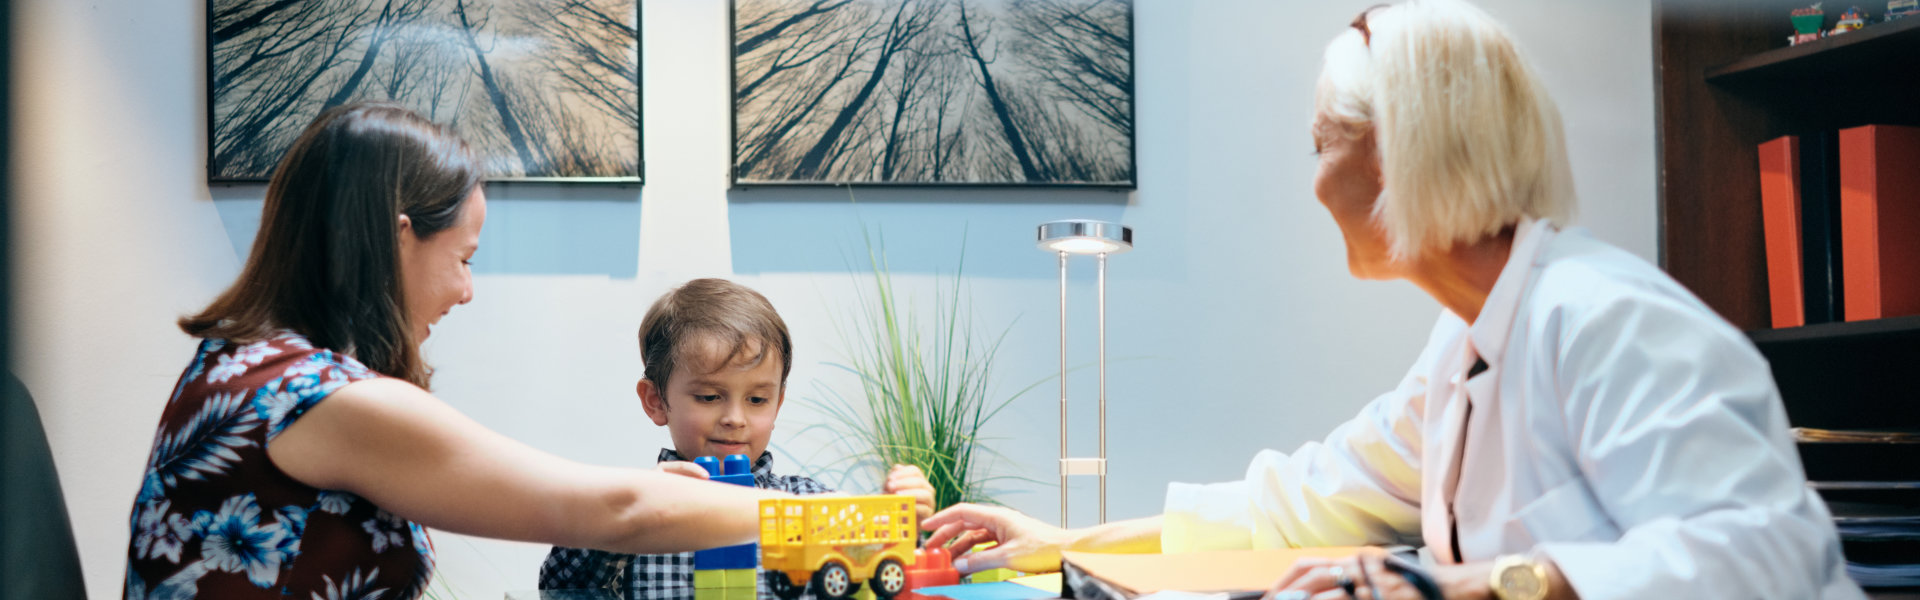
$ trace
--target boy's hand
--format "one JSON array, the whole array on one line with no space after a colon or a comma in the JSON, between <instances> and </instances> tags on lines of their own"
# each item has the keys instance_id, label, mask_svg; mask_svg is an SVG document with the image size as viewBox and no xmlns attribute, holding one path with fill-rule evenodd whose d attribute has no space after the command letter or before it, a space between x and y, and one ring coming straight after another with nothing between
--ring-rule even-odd
<instances>
[{"instance_id":1,"label":"boy's hand","mask_svg":"<svg viewBox=\"0 0 1920 600\"><path fill-rule=\"evenodd\" d=\"M897 464L893 466L883 487L884 493L909 495L915 498L917 520L923 521L934 513L934 490L921 470L917 466Z\"/></svg>"},{"instance_id":2,"label":"boy's hand","mask_svg":"<svg viewBox=\"0 0 1920 600\"><path fill-rule=\"evenodd\" d=\"M711 478L706 470L698 464L688 461L668 461L657 464L659 471L705 480Z\"/></svg>"}]
</instances>

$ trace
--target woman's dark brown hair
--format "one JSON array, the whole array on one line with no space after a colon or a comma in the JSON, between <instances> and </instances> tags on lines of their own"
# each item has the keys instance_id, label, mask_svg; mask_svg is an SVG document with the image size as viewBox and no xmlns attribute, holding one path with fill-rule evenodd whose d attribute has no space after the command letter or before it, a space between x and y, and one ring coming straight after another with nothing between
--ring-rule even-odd
<instances>
[{"instance_id":1,"label":"woman's dark brown hair","mask_svg":"<svg viewBox=\"0 0 1920 600\"><path fill-rule=\"evenodd\" d=\"M350 355L374 371L428 388L431 371L420 356L401 283L398 216L406 214L414 235L425 240L452 225L483 176L469 146L449 129L433 123L404 108L385 103L359 103L326 110L300 136L277 167L267 190L261 225L242 273L234 284L202 312L181 318L178 325L189 335L246 343L270 337L282 329L304 334L315 346Z\"/></svg>"}]
</instances>

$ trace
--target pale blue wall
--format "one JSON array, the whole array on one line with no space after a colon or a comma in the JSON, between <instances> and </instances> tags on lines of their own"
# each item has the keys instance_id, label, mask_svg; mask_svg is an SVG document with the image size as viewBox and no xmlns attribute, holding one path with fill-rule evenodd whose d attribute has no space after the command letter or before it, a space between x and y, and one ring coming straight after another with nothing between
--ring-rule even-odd
<instances>
[{"instance_id":1,"label":"pale blue wall","mask_svg":"<svg viewBox=\"0 0 1920 600\"><path fill-rule=\"evenodd\" d=\"M1410 285L1350 280L1335 227L1309 193L1314 162L1305 126L1322 45L1373 1L1138 0L1137 17L1138 191L858 189L851 205L843 190L728 190L726 10L721 0L645 0L644 33L645 187L494 186L473 303L447 316L428 345L437 394L482 423L540 449L583 461L644 467L668 438L645 420L630 391L640 372L633 333L648 303L675 283L699 276L729 276L767 293L795 330L797 359L777 441L785 466L826 463L825 440L799 432L821 418L803 400L822 386L852 394L851 379L827 364L840 354L833 327L859 289L846 261L860 251L860 224L883 230L899 286L922 302L957 259L964 231L974 309L984 326L1020 325L1007 337L998 373L1004 393L1058 370L1054 259L1031 244L1035 224L1061 218L1113 219L1135 227L1139 250L1113 258L1110 276L1111 517L1157 513L1166 482L1234 479L1260 447L1289 449L1323 434L1400 376L1439 308ZM192 346L169 320L204 303L236 273L258 218L260 187L204 185L204 59L200 0L68 2L21 2L22 107L21 316L22 377L42 401L95 596L118 586L127 539L124 519L159 406ZM1580 224L1646 258L1655 254L1651 25L1646 0L1481 0L1515 29L1561 103L1583 203ZM1039 479L1002 499L1044 520L1056 520L1057 388L1045 386L1018 401L990 430L1011 474ZM544 547L436 534L445 580L472 598L531 588ZM1074 263L1071 361L1080 365L1093 357L1091 263ZM1074 453L1093 453L1091 370L1072 376ZM1093 519L1092 500L1080 485L1072 515L1077 524ZM92 357L120 370L100 378Z\"/></svg>"}]
</instances>

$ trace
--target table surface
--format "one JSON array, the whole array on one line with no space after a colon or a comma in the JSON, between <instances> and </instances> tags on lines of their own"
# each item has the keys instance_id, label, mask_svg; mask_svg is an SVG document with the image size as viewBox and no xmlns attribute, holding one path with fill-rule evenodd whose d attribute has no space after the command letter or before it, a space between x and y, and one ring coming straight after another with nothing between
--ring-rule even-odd
<instances>
[{"instance_id":1,"label":"table surface","mask_svg":"<svg viewBox=\"0 0 1920 600\"><path fill-rule=\"evenodd\" d=\"M508 592L505 596L505 600L631 600L618 593L602 590L546 590L542 591L520 591ZM1868 596L1876 600L1920 600L1920 588L1894 588L1892 589L1870 589L1866 590ZM690 593L686 598L692 600Z\"/></svg>"}]
</instances>

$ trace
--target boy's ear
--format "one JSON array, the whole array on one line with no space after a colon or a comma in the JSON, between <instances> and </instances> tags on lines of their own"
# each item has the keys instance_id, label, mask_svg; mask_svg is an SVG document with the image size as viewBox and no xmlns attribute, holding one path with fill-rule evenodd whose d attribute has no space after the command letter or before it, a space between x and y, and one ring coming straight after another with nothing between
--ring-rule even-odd
<instances>
[{"instance_id":1,"label":"boy's ear","mask_svg":"<svg viewBox=\"0 0 1920 600\"><path fill-rule=\"evenodd\" d=\"M644 410L654 424L658 426L664 426L668 424L668 411L662 390L650 380L642 378L637 384L636 391L642 402Z\"/></svg>"}]
</instances>

